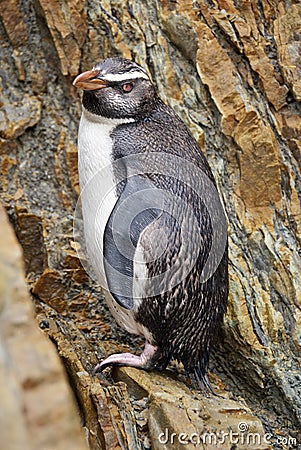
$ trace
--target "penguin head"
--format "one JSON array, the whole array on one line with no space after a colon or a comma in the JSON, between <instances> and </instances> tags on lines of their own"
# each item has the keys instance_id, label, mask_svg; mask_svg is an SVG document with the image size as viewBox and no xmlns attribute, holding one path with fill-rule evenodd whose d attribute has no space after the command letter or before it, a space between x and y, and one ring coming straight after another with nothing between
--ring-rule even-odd
<instances>
[{"instance_id":1,"label":"penguin head","mask_svg":"<svg viewBox=\"0 0 301 450\"><path fill-rule=\"evenodd\" d=\"M138 120L146 117L151 113L155 106L157 97L154 87L146 71L138 64L130 60L122 58L108 58L96 64L91 71L85 72L77 76L73 83L73 85L84 90L82 101L84 108L93 114L110 119L121 119Z\"/></svg>"}]
</instances>

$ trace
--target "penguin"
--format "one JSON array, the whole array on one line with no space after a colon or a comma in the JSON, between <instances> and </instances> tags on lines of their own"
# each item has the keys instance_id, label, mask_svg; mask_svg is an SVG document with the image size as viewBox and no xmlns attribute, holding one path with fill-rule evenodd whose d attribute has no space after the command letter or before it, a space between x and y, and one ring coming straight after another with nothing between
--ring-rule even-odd
<instances>
[{"instance_id":1,"label":"penguin","mask_svg":"<svg viewBox=\"0 0 301 450\"><path fill-rule=\"evenodd\" d=\"M105 59L95 65L92 70L80 73L72 84L82 90L82 112L78 134L78 166L85 240L88 257L99 282L104 289L106 302L117 323L127 331L145 337L145 347L141 354L121 353L110 355L95 367L94 374L110 366L130 366L147 370L164 370L172 358L182 363L187 373L201 389L212 390L207 377L210 352L226 311L228 294L228 246L226 217L209 164L189 129L175 111L161 100L146 70L132 60L116 57Z\"/></svg>"}]
</instances>

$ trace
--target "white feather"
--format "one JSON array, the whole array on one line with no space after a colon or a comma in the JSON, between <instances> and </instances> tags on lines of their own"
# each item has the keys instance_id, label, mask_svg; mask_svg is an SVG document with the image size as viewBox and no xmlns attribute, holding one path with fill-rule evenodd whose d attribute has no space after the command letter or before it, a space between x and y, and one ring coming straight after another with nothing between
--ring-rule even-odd
<instances>
[{"instance_id":1,"label":"white feather","mask_svg":"<svg viewBox=\"0 0 301 450\"><path fill-rule=\"evenodd\" d=\"M108 81L119 82L128 80L133 79L141 78L149 80L149 76L141 71L137 71L125 73L115 74L110 73L106 74L103 70L99 75L101 79ZM93 68L93 70L97 70L97 68Z\"/></svg>"},{"instance_id":2,"label":"white feather","mask_svg":"<svg viewBox=\"0 0 301 450\"><path fill-rule=\"evenodd\" d=\"M79 128L78 143L78 163L81 194L82 210L83 214L86 246L89 258L97 276L102 284L103 282L103 235L105 226L117 200L112 164L112 149L113 143L110 134L116 125L95 115L83 110Z\"/></svg>"}]
</instances>

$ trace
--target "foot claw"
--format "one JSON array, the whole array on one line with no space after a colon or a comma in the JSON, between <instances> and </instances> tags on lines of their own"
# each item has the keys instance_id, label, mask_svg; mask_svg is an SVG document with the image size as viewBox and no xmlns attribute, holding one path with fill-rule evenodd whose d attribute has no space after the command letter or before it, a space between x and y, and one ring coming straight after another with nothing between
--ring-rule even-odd
<instances>
[{"instance_id":1,"label":"foot claw","mask_svg":"<svg viewBox=\"0 0 301 450\"><path fill-rule=\"evenodd\" d=\"M96 365L93 370L92 374L94 377L97 373L101 373L107 366L103 366L103 363L100 363Z\"/></svg>"},{"instance_id":2,"label":"foot claw","mask_svg":"<svg viewBox=\"0 0 301 450\"><path fill-rule=\"evenodd\" d=\"M98 364L97 364L93 370L93 376L104 371L107 367L111 366L126 365L126 364L122 357L130 355L131 356L135 356L130 354L124 353L126 354L115 354L111 355L107 358Z\"/></svg>"}]
</instances>

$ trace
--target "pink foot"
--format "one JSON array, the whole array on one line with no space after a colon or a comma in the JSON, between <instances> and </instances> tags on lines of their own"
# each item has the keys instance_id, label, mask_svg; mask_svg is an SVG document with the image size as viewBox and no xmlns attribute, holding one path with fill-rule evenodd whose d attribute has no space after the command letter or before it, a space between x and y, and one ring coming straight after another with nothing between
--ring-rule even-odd
<instances>
[{"instance_id":1,"label":"pink foot","mask_svg":"<svg viewBox=\"0 0 301 450\"><path fill-rule=\"evenodd\" d=\"M110 356L96 366L93 371L94 376L98 372L103 371L106 367L114 365L121 366L128 366L135 367L141 369L150 369L155 367L157 362L160 358L160 352L157 347L150 344L146 341L145 346L143 353L139 356L128 353L122 353L110 355Z\"/></svg>"}]
</instances>

